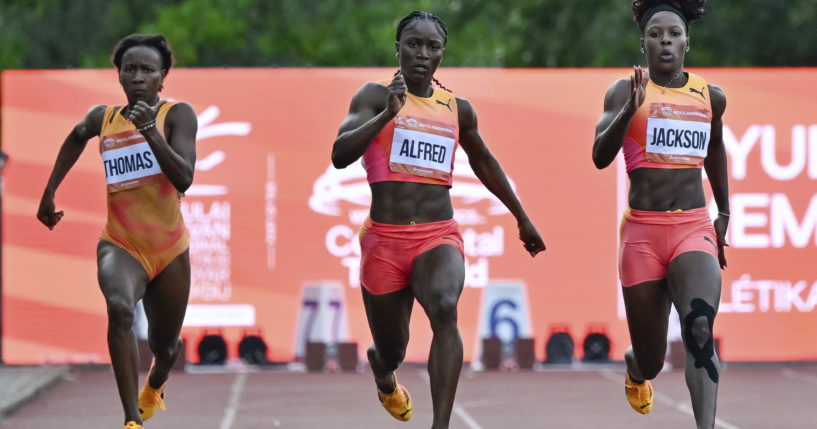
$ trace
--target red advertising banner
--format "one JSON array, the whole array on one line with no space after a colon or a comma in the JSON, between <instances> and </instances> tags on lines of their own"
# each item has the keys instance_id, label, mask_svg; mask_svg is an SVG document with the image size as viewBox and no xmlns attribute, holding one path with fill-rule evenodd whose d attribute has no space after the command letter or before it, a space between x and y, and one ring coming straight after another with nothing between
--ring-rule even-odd
<instances>
[{"instance_id":1,"label":"red advertising banner","mask_svg":"<svg viewBox=\"0 0 817 429\"><path fill-rule=\"evenodd\" d=\"M188 356L195 361L195 346L204 331L221 330L235 355L242 334L259 332L269 345L271 360L284 361L301 356L304 338L358 341L361 352L371 341L360 296L358 228L367 215L371 195L360 163L339 171L330 165L331 145L355 91L366 82L387 78L394 70L368 69L183 69L170 72L162 97L191 103L199 118L195 183L183 200L184 219L191 233L192 291L183 335L188 339ZM458 312L467 360L475 359L480 336L510 328L537 340L537 357L544 358L544 342L555 325L567 326L579 346L588 330L602 328L611 338L617 360L630 342L619 299L616 258L618 224L628 184L620 164L598 172L589 155L606 88L628 72L622 69L545 70L441 69L436 77L476 107L481 134L507 174L549 248L533 260L517 241L515 220L475 177L463 152L456 153L451 194L465 244L467 281ZM724 135L729 161L732 214L720 312L715 328L725 360L817 360L817 269L817 206L814 183L817 176L817 100L807 89L817 87L817 69L702 69L693 71L723 88L728 98ZM92 105L119 105L126 101L113 70L7 71L2 74L2 148L11 158L4 175L3 358L6 363L107 362L105 304L96 282L95 247L105 221L105 180L94 138L56 194L57 208L66 215L53 232L35 219L38 202L62 140ZM425 361L432 334L419 306L415 310L407 360ZM520 305L499 299L504 292Z\"/></svg>"}]
</instances>

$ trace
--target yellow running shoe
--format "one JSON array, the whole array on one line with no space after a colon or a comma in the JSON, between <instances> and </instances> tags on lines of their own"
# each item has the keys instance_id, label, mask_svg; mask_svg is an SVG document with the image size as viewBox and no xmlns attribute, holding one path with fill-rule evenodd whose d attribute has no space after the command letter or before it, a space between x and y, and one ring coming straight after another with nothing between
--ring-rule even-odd
<instances>
[{"instance_id":1,"label":"yellow running shoe","mask_svg":"<svg viewBox=\"0 0 817 429\"><path fill-rule=\"evenodd\" d=\"M153 416L158 410L167 410L164 401L164 392L166 383L156 390L149 383L149 379L155 362L152 363L143 387L139 394L139 410L142 420L147 420Z\"/></svg>"},{"instance_id":2,"label":"yellow running shoe","mask_svg":"<svg viewBox=\"0 0 817 429\"><path fill-rule=\"evenodd\" d=\"M635 411L642 414L646 414L651 411L653 403L653 389L651 381L647 380L640 384L633 382L629 375L628 371L625 380L625 389L627 401Z\"/></svg>"},{"instance_id":3,"label":"yellow running shoe","mask_svg":"<svg viewBox=\"0 0 817 429\"><path fill-rule=\"evenodd\" d=\"M395 385L395 389L392 393L388 394L382 392L378 389L377 391L379 400L384 408L395 418L402 421L407 421L411 418L413 411L413 402L411 396L405 387L401 385L397 382L396 375L393 375Z\"/></svg>"},{"instance_id":4,"label":"yellow running shoe","mask_svg":"<svg viewBox=\"0 0 817 429\"><path fill-rule=\"evenodd\" d=\"M143 426L139 424L138 424L134 421L128 421L123 428L124 429L143 429Z\"/></svg>"}]
</instances>

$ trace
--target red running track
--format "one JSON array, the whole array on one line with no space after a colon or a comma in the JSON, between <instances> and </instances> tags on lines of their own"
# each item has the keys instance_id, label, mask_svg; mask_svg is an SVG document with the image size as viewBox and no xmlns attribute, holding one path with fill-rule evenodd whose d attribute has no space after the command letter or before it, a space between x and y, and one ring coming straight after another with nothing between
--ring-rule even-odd
<instances>
[{"instance_id":1,"label":"red running track","mask_svg":"<svg viewBox=\"0 0 817 429\"><path fill-rule=\"evenodd\" d=\"M408 424L395 421L381 409L376 399L374 385L369 372L346 374L313 374L273 371L238 373L173 373L167 392L168 411L160 413L146 424L149 429L178 428L227 429L284 428L337 428L341 429L428 428L431 422L431 400L425 371L420 367L407 367L398 372L400 380L412 393L415 401L415 415ZM451 427L469 429L568 428L587 429L694 428L694 423L682 371L663 372L655 382L657 397L653 412L643 416L632 411L623 397L623 365L576 369L517 372L463 372ZM724 429L796 429L817 428L817 364L748 366L732 364L722 372L717 427ZM112 373L109 369L99 370L79 369L64 381L0 423L2 429L122 428L121 413Z\"/></svg>"}]
</instances>

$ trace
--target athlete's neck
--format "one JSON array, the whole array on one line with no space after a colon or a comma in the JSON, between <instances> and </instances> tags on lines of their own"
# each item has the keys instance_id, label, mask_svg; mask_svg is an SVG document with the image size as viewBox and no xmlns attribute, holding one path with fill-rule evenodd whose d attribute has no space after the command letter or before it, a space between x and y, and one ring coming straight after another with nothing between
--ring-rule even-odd
<instances>
[{"instance_id":1,"label":"athlete's neck","mask_svg":"<svg viewBox=\"0 0 817 429\"><path fill-rule=\"evenodd\" d=\"M415 96L425 98L431 97L433 94L433 88L431 84L431 78L420 83L414 83L406 80L406 85L408 89L408 92Z\"/></svg>"},{"instance_id":2,"label":"athlete's neck","mask_svg":"<svg viewBox=\"0 0 817 429\"><path fill-rule=\"evenodd\" d=\"M161 101L161 99L158 94L149 102L145 102L148 104L151 109L155 109ZM140 100L130 100L129 98L127 107L129 110L133 108Z\"/></svg>"},{"instance_id":3,"label":"athlete's neck","mask_svg":"<svg viewBox=\"0 0 817 429\"><path fill-rule=\"evenodd\" d=\"M679 69L671 73L662 72L657 70L650 69L649 72L650 80L654 82L658 86L670 88L682 88L687 84L688 78L687 74L684 72L683 68L679 68Z\"/></svg>"}]
</instances>

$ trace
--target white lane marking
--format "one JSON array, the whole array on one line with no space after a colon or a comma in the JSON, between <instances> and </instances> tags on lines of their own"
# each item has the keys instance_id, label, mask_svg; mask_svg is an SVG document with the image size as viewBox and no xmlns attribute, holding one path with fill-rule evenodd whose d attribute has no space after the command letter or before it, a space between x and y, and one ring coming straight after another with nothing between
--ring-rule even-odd
<instances>
[{"instance_id":1,"label":"white lane marking","mask_svg":"<svg viewBox=\"0 0 817 429\"><path fill-rule=\"evenodd\" d=\"M454 413L458 415L465 423L470 429L482 429L481 425L474 419L469 415L465 409L454 403L453 409Z\"/></svg>"},{"instance_id":2,"label":"white lane marking","mask_svg":"<svg viewBox=\"0 0 817 429\"><path fill-rule=\"evenodd\" d=\"M782 375L788 378L793 379L799 381L805 381L813 384L817 384L817 377L800 371L791 370L786 368L782 370Z\"/></svg>"},{"instance_id":3,"label":"white lane marking","mask_svg":"<svg viewBox=\"0 0 817 429\"><path fill-rule=\"evenodd\" d=\"M219 429L231 429L239 404L241 395L245 385L247 376L245 372L241 372L237 374L232 385L230 395Z\"/></svg>"},{"instance_id":4,"label":"white lane marking","mask_svg":"<svg viewBox=\"0 0 817 429\"><path fill-rule=\"evenodd\" d=\"M453 407L453 413L457 415L466 425L470 429L483 429L481 425L462 407L455 403ZM427 371L420 370L420 377L430 385L430 380Z\"/></svg>"},{"instance_id":5,"label":"white lane marking","mask_svg":"<svg viewBox=\"0 0 817 429\"><path fill-rule=\"evenodd\" d=\"M677 402L665 395L654 392L654 399L659 402L667 406L694 417L694 411L690 406L684 403ZM623 380L619 374L609 369L604 369L598 371L603 377L617 384L622 384ZM716 417L715 426L725 429L741 429L739 427Z\"/></svg>"}]
</instances>

